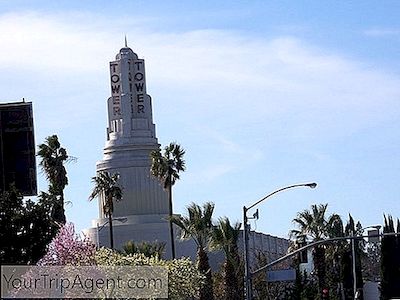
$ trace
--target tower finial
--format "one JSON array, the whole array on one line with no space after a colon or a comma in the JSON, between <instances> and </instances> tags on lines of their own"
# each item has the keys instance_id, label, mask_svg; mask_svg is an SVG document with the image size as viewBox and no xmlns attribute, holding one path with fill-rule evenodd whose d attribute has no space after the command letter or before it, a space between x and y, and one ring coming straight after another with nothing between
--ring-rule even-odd
<instances>
[{"instance_id":1,"label":"tower finial","mask_svg":"<svg viewBox=\"0 0 400 300\"><path fill-rule=\"evenodd\" d=\"M127 48L128 47L127 44L127 38L125 34L125 47Z\"/></svg>"}]
</instances>

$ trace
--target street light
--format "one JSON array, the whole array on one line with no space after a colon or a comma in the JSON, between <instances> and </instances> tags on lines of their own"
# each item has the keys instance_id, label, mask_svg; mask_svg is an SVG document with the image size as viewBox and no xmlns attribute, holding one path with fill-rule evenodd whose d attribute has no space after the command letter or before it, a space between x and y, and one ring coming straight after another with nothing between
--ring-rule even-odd
<instances>
[{"instance_id":1,"label":"street light","mask_svg":"<svg viewBox=\"0 0 400 300\"><path fill-rule=\"evenodd\" d=\"M355 248L354 233L353 229L351 232L351 236L354 237L351 239L352 255L352 263L353 281L353 291L354 299L358 299L357 289L357 285L356 278L357 280L356 269ZM373 226L368 226L360 229L360 231L371 228L375 228L379 232L381 225L371 225Z\"/></svg>"},{"instance_id":2,"label":"street light","mask_svg":"<svg viewBox=\"0 0 400 300\"><path fill-rule=\"evenodd\" d=\"M97 232L96 230L97 236L97 248L101 247L100 246L99 237L99 233L109 222L109 220L108 220L100 226L99 227L99 223L97 223ZM123 223L124 223L129 219L125 217L118 217L111 220L116 221Z\"/></svg>"},{"instance_id":3,"label":"street light","mask_svg":"<svg viewBox=\"0 0 400 300\"><path fill-rule=\"evenodd\" d=\"M248 236L250 231L250 225L248 222L247 212L252 208L264 201L275 194L288 189L299 187L304 187L315 188L318 184L313 182L313 183L296 184L284 187L274 191L248 207L244 206L243 209L243 228L244 250L245 276L245 288L246 300L252 300L252 289L250 269L249 254Z\"/></svg>"}]
</instances>

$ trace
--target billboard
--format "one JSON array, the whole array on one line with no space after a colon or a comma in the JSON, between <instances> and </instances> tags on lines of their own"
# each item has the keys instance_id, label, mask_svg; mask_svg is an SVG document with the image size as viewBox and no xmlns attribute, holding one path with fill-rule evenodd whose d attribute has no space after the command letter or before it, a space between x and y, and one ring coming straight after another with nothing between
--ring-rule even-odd
<instances>
[{"instance_id":1,"label":"billboard","mask_svg":"<svg viewBox=\"0 0 400 300\"><path fill-rule=\"evenodd\" d=\"M4 191L8 190L11 184L15 184L16 188L25 196L37 195L37 182L36 169L35 148L32 102L19 102L17 103L0 103L0 191Z\"/></svg>"}]
</instances>

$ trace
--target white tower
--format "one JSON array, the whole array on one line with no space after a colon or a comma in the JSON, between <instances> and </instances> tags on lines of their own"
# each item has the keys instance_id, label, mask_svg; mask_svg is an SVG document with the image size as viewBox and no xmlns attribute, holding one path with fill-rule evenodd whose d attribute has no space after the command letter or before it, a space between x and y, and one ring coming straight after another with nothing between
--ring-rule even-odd
<instances>
[{"instance_id":1,"label":"white tower","mask_svg":"<svg viewBox=\"0 0 400 300\"><path fill-rule=\"evenodd\" d=\"M151 98L146 92L145 69L144 59L140 59L130 48L124 46L116 56L116 60L110 63L111 96L108 100L108 119L107 138L103 160L97 163L97 171L107 171L113 173L118 172L120 176L120 181L123 188L123 200L115 204L114 217L118 217L130 215L168 215L168 200L167 195L158 181L150 175L150 152L159 148L155 132L155 125L153 124ZM102 206L99 202L100 216L103 217Z\"/></svg>"},{"instance_id":2,"label":"white tower","mask_svg":"<svg viewBox=\"0 0 400 300\"><path fill-rule=\"evenodd\" d=\"M166 243L166 250L168 254L170 247L168 231L168 196L159 181L151 176L150 171L151 164L150 155L151 151L159 149L152 117L152 111L151 98L146 92L145 67L144 60L139 58L126 44L116 56L116 60L110 63L111 96L108 100L108 118L107 139L102 160L97 163L97 171L104 171L120 174L120 184L123 189L123 199L115 203L113 217L117 220L113 222L114 242L116 248L120 248L123 244L130 240L139 241L160 241ZM99 202L99 219L93 221L93 225L97 228L88 229L87 233L101 245L109 245L108 229L102 229L107 222L102 209L102 198Z\"/></svg>"}]
</instances>

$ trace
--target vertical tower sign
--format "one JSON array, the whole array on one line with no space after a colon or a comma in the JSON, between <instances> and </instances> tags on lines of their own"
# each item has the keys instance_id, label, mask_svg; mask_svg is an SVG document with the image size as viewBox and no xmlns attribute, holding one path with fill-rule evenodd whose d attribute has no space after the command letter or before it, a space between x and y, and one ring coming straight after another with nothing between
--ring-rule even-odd
<instances>
[{"instance_id":1,"label":"vertical tower sign","mask_svg":"<svg viewBox=\"0 0 400 300\"><path fill-rule=\"evenodd\" d=\"M167 195L157 179L153 178L150 174L151 163L150 158L150 152L160 148L156 136L152 115L151 97L146 93L145 63L143 59L139 59L137 54L127 47L123 47L117 55L115 61L110 62L110 78L111 96L108 100L108 119L107 138L103 160L97 163L97 171L106 171L120 174L120 180L123 190L123 200L115 204L114 217L129 215L133 216L142 215L160 217L168 214L168 206ZM102 218L102 203L99 204L100 214Z\"/></svg>"},{"instance_id":2,"label":"vertical tower sign","mask_svg":"<svg viewBox=\"0 0 400 300\"><path fill-rule=\"evenodd\" d=\"M151 97L146 93L145 72L145 64L143 59L139 59L137 55L130 48L126 47L121 49L115 61L110 62L110 76L111 96L108 101L109 126L107 131L109 143L123 137L123 140L119 140L118 143L133 144L140 140L148 144L158 144L155 135L155 127L152 120L151 101ZM135 142L131 138L136 138Z\"/></svg>"},{"instance_id":3,"label":"vertical tower sign","mask_svg":"<svg viewBox=\"0 0 400 300\"><path fill-rule=\"evenodd\" d=\"M105 146L103 159L96 164L97 172L106 171L110 173L120 173L120 178L119 182L122 188L122 200L114 204L113 216L116 220L113 224L114 242L117 248L121 248L127 241L158 241L170 244L168 216L169 212L168 197L167 193L157 179L151 176L150 172L151 164L150 153L160 148L156 137L155 126L153 122L151 97L147 94L146 87L145 60L139 58L129 47L125 46L118 53L115 60L109 63L110 89L110 96L107 101L108 109L108 117L107 138ZM86 232L100 245L109 245L108 229L100 231L103 226L107 226L107 219L103 212L103 199L99 199L99 218L92 221L93 227ZM169 256L171 247L167 246L166 256Z\"/></svg>"},{"instance_id":4,"label":"vertical tower sign","mask_svg":"<svg viewBox=\"0 0 400 300\"><path fill-rule=\"evenodd\" d=\"M117 118L121 116L121 92L120 71L119 64L117 63L110 63L111 87L112 104L113 104L112 108L112 112L113 116Z\"/></svg>"}]
</instances>

